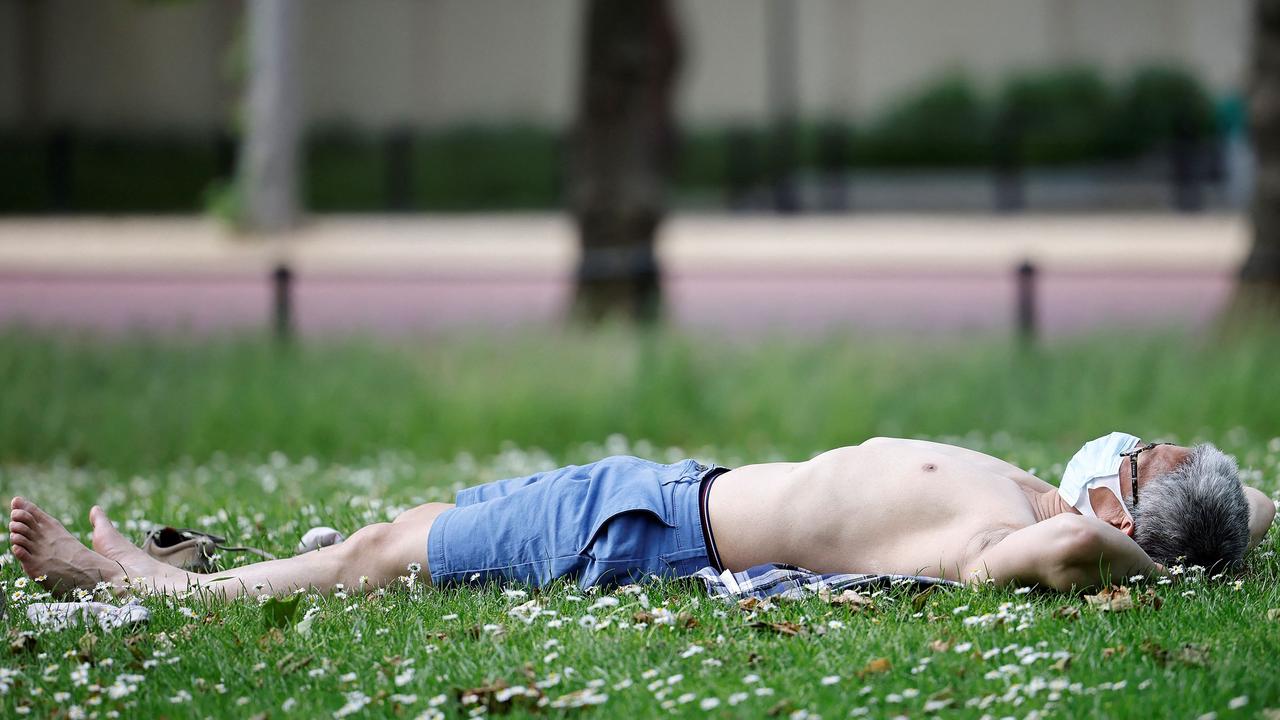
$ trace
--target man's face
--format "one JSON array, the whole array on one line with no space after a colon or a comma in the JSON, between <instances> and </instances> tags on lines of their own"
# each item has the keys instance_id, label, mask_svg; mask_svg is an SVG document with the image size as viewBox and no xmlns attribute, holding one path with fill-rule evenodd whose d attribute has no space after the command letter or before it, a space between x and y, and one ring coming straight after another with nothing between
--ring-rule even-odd
<instances>
[{"instance_id":1,"label":"man's face","mask_svg":"<svg viewBox=\"0 0 1280 720\"><path fill-rule=\"evenodd\" d=\"M1189 448L1173 445L1158 445L1150 450L1146 450L1138 455L1138 486L1139 498L1143 487L1153 479L1171 470L1186 459L1190 453ZM1114 526L1132 537L1134 529L1132 517L1123 503L1107 488L1091 488L1089 492L1090 502L1098 518ZM1130 458L1122 456L1119 467L1119 482L1126 501L1132 503L1134 497L1131 476Z\"/></svg>"}]
</instances>

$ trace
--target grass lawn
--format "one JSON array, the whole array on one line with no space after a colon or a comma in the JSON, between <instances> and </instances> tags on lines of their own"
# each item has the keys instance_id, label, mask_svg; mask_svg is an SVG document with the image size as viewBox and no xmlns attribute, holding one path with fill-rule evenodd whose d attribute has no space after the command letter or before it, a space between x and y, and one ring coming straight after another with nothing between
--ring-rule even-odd
<instances>
[{"instance_id":1,"label":"grass lawn","mask_svg":"<svg viewBox=\"0 0 1280 720\"><path fill-rule=\"evenodd\" d=\"M426 500L450 500L458 487L619 452L674 460L686 456L727 464L805 456L878 434L930 437L988 451L1054 480L1078 444L1115 428L1178 442L1211 439L1241 460L1246 481L1276 496L1280 482L1280 376L1274 371L1280 335L1225 341L1166 335L1099 337L1023 353L1003 343L831 340L740 346L698 339L614 332L547 340L454 338L395 345L351 341L304 344L282 352L258 340L97 340L12 331L0 334L0 498L28 494L87 538L89 504L100 502L133 538L154 522L201 527L286 555L306 528L322 524L349 531ZM79 629L33 632L20 609L37 594L8 553L0 557L10 647L0 650L0 715L44 717L242 717L552 715L846 716L1073 717L1273 717L1280 709L1280 559L1274 530L1238 577L1211 579L1191 570L1166 585L1134 586L1137 608L1102 613L1081 597L1008 590L878 591L866 607L830 604L818 598L746 608L714 601L688 580L588 593L567 584L536 592L517 587L437 590L416 583L383 592L301 596L295 614L280 624L277 601L216 602L200 596L146 598L153 621L138 633Z\"/></svg>"}]
</instances>

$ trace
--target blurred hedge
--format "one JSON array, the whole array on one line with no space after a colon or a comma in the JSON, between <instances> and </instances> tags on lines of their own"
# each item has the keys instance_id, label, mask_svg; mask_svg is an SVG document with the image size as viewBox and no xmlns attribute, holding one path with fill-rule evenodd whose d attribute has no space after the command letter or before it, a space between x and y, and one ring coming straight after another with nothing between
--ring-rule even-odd
<instances>
[{"instance_id":1,"label":"blurred hedge","mask_svg":"<svg viewBox=\"0 0 1280 720\"><path fill-rule=\"evenodd\" d=\"M975 166L988 163L991 159L994 126L992 109L971 81L963 75L953 75L942 79L890 107L863 132L855 134L853 158L856 164L876 167Z\"/></svg>"},{"instance_id":2,"label":"blurred hedge","mask_svg":"<svg viewBox=\"0 0 1280 720\"><path fill-rule=\"evenodd\" d=\"M854 168L935 168L980 167L1003 161L1035 166L1117 161L1159 151L1172 141L1201 142L1217 133L1211 96L1192 74L1174 67L1145 67L1116 84L1089 67L1022 72L986 92L964 74L950 74L911 93L859 127L832 121L803 123L797 127L795 167L800 171L839 172ZM376 134L341 128L316 129L307 139L303 180L304 203L310 210L350 212L396 210L452 211L549 208L561 204L565 137L547 128L515 125ZM65 210L95 212L192 212L219 200L211 189L227 183L227 148L211 137L113 137L78 135L54 149L44 140L0 133L0 213ZM769 176L773 134L767 128L736 125L685 129L681 134L675 180L676 194L717 193L758 184ZM68 160L57 178L53 158L61 151Z\"/></svg>"}]
</instances>

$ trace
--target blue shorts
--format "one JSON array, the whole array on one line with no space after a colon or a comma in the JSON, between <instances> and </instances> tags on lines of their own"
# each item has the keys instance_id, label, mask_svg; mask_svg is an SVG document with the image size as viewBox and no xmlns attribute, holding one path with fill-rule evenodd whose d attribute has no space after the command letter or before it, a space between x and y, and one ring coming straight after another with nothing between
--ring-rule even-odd
<instances>
[{"instance_id":1,"label":"blue shorts","mask_svg":"<svg viewBox=\"0 0 1280 720\"><path fill-rule=\"evenodd\" d=\"M492 581L514 581L540 587L559 577L573 578L584 588L599 584L623 584L642 580L648 576L683 577L709 564L699 511L698 492L700 480L711 468L691 460L665 465L627 456L615 456L587 465L567 467L523 477L501 480L458 492L455 507L439 515L430 528L427 545L430 580L436 585Z\"/></svg>"}]
</instances>

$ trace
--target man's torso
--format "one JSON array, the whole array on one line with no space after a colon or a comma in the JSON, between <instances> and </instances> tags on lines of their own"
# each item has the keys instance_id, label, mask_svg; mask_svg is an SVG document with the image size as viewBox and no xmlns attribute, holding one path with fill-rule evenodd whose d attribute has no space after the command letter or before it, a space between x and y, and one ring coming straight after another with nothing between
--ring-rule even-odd
<instances>
[{"instance_id":1,"label":"man's torso","mask_svg":"<svg viewBox=\"0 0 1280 720\"><path fill-rule=\"evenodd\" d=\"M960 449L908 440L878 439L859 445L832 450L803 463L774 463L745 466L718 477L707 500L712 529L724 566L735 571L766 562L786 562L819 572L858 572L924 575L960 579L980 552L1015 530L1037 522L1030 496L1049 485L998 461L984 462L981 456Z\"/></svg>"}]
</instances>

